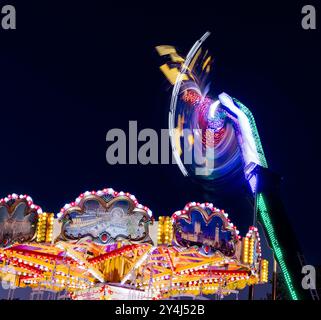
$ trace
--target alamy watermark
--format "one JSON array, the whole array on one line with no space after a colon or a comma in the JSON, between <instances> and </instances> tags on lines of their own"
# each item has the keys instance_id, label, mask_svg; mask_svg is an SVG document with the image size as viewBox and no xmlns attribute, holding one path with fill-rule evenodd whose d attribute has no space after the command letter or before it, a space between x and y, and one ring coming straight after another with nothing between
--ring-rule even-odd
<instances>
[{"instance_id":1,"label":"alamy watermark","mask_svg":"<svg viewBox=\"0 0 321 320\"><path fill-rule=\"evenodd\" d=\"M114 128L108 131L106 135L106 141L111 142L106 151L106 157L107 163L111 165L122 164L176 164L175 155L182 158L183 165L195 165L195 175L208 175L212 173L214 169L214 161L213 132L210 128L205 130L199 129L180 129L176 128L171 131L168 129L161 129L160 136L156 130L149 128L142 129L138 133L137 125L137 121L129 121L129 130L127 136L125 131L119 128ZM173 145L173 152L170 152L170 136L172 137Z\"/></svg>"},{"instance_id":2,"label":"alamy watermark","mask_svg":"<svg viewBox=\"0 0 321 320\"><path fill-rule=\"evenodd\" d=\"M1 7L1 17L0 15L1 23L1 27L5 30L16 29L16 10L14 6L8 4ZM301 12L303 16L301 23L303 29L308 30L313 29L311 30L316 29L316 10L314 6L312 5L304 5L301 10Z\"/></svg>"},{"instance_id":3,"label":"alamy watermark","mask_svg":"<svg viewBox=\"0 0 321 320\"><path fill-rule=\"evenodd\" d=\"M16 10L14 6L12 5L5 5L1 7L1 15L0 17L2 30L3 29L5 30L16 29Z\"/></svg>"},{"instance_id":4,"label":"alamy watermark","mask_svg":"<svg viewBox=\"0 0 321 320\"><path fill-rule=\"evenodd\" d=\"M9 266L5 266L1 268L1 273L3 274L1 278L1 285L2 289L7 290L12 289L16 289L15 276L15 271L13 267Z\"/></svg>"},{"instance_id":5,"label":"alamy watermark","mask_svg":"<svg viewBox=\"0 0 321 320\"><path fill-rule=\"evenodd\" d=\"M316 29L316 10L314 6L312 5L305 5L304 7L303 5L301 12L303 15L302 22L301 20L301 25L304 30L308 30L312 29L312 30Z\"/></svg>"},{"instance_id":6,"label":"alamy watermark","mask_svg":"<svg viewBox=\"0 0 321 320\"><path fill-rule=\"evenodd\" d=\"M311 289L312 290L316 290L316 271L313 265L306 265L302 267L302 271L300 272L305 275L302 280L301 284L303 289L307 290Z\"/></svg>"}]
</instances>

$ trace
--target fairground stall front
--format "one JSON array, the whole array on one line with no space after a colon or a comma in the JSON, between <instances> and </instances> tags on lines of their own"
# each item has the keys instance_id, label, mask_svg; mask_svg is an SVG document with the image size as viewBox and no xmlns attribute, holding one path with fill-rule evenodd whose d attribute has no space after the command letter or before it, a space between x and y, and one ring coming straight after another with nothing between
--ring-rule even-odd
<instances>
[{"instance_id":1,"label":"fairground stall front","mask_svg":"<svg viewBox=\"0 0 321 320\"><path fill-rule=\"evenodd\" d=\"M35 204L30 196L13 194L0 200L0 276L3 284L13 293L16 287L32 287L31 299L44 299L49 291L51 299L97 300L122 299L178 299L187 297L209 299L219 299L231 294L236 298L239 291L248 286L263 284L268 281L268 262L262 258L258 228L250 227L248 233L242 237L234 224L230 221L228 214L209 203L190 202L181 210L155 220L150 209L140 204L133 195L108 188L99 191L85 192L69 204L65 205L57 215L43 211Z\"/></svg>"}]
</instances>

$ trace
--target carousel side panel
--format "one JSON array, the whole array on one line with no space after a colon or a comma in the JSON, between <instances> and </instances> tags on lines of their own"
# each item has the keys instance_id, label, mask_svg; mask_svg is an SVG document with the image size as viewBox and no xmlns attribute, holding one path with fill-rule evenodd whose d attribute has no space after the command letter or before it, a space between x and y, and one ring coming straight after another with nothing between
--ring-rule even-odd
<instances>
[{"instance_id":1,"label":"carousel side panel","mask_svg":"<svg viewBox=\"0 0 321 320\"><path fill-rule=\"evenodd\" d=\"M73 202L64 206L60 213L60 220L62 224L61 232L57 240L73 241L86 238L100 245L114 243L119 240L126 240L137 243L146 242L152 243L149 233L149 225L152 224L152 213L146 206L140 205L134 196L123 192L117 192L110 188L99 191L87 192L81 195Z\"/></svg>"},{"instance_id":2,"label":"carousel side panel","mask_svg":"<svg viewBox=\"0 0 321 320\"><path fill-rule=\"evenodd\" d=\"M16 243L21 243L34 240L37 232L38 214L43 213L40 207L34 204L32 198L27 195L22 195L12 194L0 200L0 247L6 248Z\"/></svg>"}]
</instances>

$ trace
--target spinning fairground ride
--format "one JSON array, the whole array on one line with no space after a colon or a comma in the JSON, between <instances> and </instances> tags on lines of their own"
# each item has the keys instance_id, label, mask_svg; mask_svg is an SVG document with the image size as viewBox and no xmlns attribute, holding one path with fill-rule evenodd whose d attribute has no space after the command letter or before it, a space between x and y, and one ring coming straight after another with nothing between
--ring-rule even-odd
<instances>
[{"instance_id":1,"label":"spinning fairground ride","mask_svg":"<svg viewBox=\"0 0 321 320\"><path fill-rule=\"evenodd\" d=\"M236 294L246 286L266 283L268 279L268 262L262 258L259 234L256 227L250 227L248 233L242 238L225 211L214 207L211 203L188 203L183 210L177 211L170 216L160 216L158 222L154 220L151 211L145 206L141 205L132 194L121 192L117 192L110 188L99 191L86 192L78 197L74 202L65 205L56 219L52 213L43 212L39 206L35 205L29 196L12 194L0 200L0 275L3 285L12 291L17 287L32 287L32 299L43 299L46 292L50 292L51 299L65 298L79 300L140 299L215 298L220 298L230 294Z\"/></svg>"},{"instance_id":2,"label":"spinning fairground ride","mask_svg":"<svg viewBox=\"0 0 321 320\"><path fill-rule=\"evenodd\" d=\"M223 93L217 95L211 91L211 81L210 77L214 59L203 45L210 33L206 32L192 47L185 57L178 53L175 47L167 45L162 45L155 48L164 62L159 68L173 87L172 91L168 121L172 150L175 161L184 176L189 177L201 186L204 192L211 192L211 199L219 198L223 194L232 194L236 197L242 196L241 188L246 187L248 195L253 206L253 224L256 229L259 223L264 231L265 237L273 253L273 282L272 299L276 298L276 283L277 265L280 270L286 287L288 297L293 300L308 299L319 300L316 290L304 290L301 283L302 279L302 268L306 263L282 203L280 192L280 176L269 170L259 135L253 115L249 109L237 99ZM250 286L250 298L253 298L253 286Z\"/></svg>"}]
</instances>

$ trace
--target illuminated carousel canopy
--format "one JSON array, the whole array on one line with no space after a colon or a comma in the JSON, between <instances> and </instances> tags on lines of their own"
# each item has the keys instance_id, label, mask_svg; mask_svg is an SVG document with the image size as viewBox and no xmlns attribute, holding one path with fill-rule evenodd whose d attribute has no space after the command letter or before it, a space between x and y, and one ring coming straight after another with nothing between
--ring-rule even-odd
<instances>
[{"instance_id":1,"label":"illuminated carousel canopy","mask_svg":"<svg viewBox=\"0 0 321 320\"><path fill-rule=\"evenodd\" d=\"M219 210L209 203L202 204L194 202L187 204L183 210L177 211L171 216L159 217L155 236L149 232L153 221L151 211L145 206L139 204L135 197L128 193L118 192L111 189L105 189L101 191L82 193L75 201L64 206L57 221L52 213L46 213L33 203L31 197L11 195L1 201L0 210L0 233L2 244L0 250L0 278L21 287L59 291L66 290L72 299L162 299L172 297L191 295L229 294L250 285L268 282L268 270L267 261L262 258L258 230L252 226L245 237L241 238L237 229L223 210ZM24 225L20 228L12 228L17 225Z\"/></svg>"}]
</instances>

